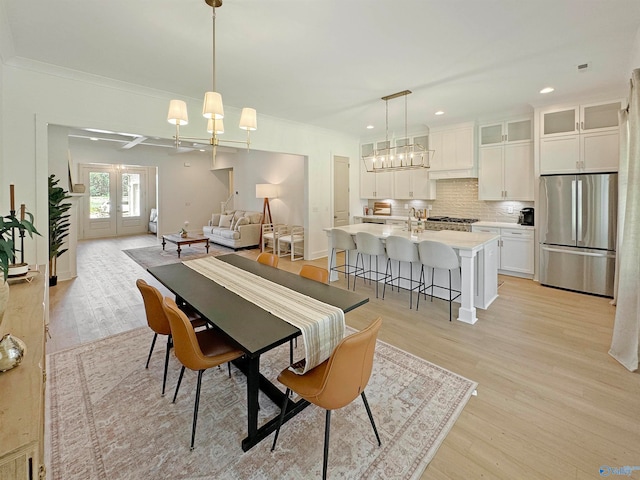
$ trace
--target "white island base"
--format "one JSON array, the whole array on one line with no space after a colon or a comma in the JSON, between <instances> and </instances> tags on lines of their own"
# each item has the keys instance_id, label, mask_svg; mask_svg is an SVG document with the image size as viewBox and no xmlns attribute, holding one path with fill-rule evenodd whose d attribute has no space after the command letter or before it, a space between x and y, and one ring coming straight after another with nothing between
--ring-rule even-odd
<instances>
[{"instance_id":1,"label":"white island base","mask_svg":"<svg viewBox=\"0 0 640 480\"><path fill-rule=\"evenodd\" d=\"M460 291L458 320L465 323L473 324L477 322L476 308L485 309L497 298L498 276L497 253L499 235L488 233L449 231L425 231L413 236L402 226L363 223L338 227L355 237L357 232L371 233L384 241L390 235L399 236L410 239L415 243L425 240L437 241L451 246L461 259L461 278L452 275L452 288ZM332 229L327 227L328 247L328 265L336 265L332 242ZM448 276L446 272L436 271L435 284L444 286L448 285ZM413 278L419 279L421 263L412 264ZM381 273L385 272L387 257L378 262ZM337 272L330 272L330 282L338 279ZM433 295L448 300L448 296L441 295L436 288ZM356 254L350 255L350 262L355 264ZM393 269L398 265L394 262Z\"/></svg>"}]
</instances>

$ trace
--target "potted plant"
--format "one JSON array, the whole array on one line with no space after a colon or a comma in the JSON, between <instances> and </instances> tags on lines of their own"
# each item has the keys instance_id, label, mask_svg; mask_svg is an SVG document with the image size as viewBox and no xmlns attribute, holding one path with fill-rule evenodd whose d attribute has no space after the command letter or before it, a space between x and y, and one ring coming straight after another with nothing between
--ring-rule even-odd
<instances>
[{"instance_id":1,"label":"potted plant","mask_svg":"<svg viewBox=\"0 0 640 480\"><path fill-rule=\"evenodd\" d=\"M49 217L49 268L50 278L49 283L51 287L57 285L57 259L69 249L62 248L69 233L70 226L68 210L71 208L72 204L63 202L70 197L69 192L63 188L58 186L59 180L55 178L55 175L50 175L48 181Z\"/></svg>"},{"instance_id":2,"label":"potted plant","mask_svg":"<svg viewBox=\"0 0 640 480\"><path fill-rule=\"evenodd\" d=\"M10 267L15 261L15 239L24 237L24 232L28 233L31 238L35 234L39 234L33 224L33 214L23 211L20 220L15 216L15 211L4 217L0 217L0 324L8 301L9 291L9 287L6 281L9 274ZM26 214L27 219L23 218ZM11 234L18 233L15 236Z\"/></svg>"}]
</instances>

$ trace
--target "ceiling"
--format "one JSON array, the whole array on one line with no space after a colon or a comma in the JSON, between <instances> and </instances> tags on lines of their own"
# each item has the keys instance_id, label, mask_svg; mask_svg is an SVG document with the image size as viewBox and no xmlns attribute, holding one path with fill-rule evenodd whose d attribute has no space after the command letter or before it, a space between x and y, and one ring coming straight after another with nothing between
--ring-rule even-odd
<instances>
[{"instance_id":1,"label":"ceiling","mask_svg":"<svg viewBox=\"0 0 640 480\"><path fill-rule=\"evenodd\" d=\"M379 98L409 88L413 93L407 97L407 119L410 131L422 126L436 126L530 111L532 106L569 101L574 98L626 91L634 59L639 58L640 0L469 0L228 0L217 10L216 31L217 90L222 93L225 105L255 107L259 113L347 133L362 138L385 135L385 103ZM3 53L4 63L41 62L170 92L178 98L201 98L212 82L211 10L203 0L28 0L1 0L9 26L8 44ZM404 131L404 100L389 101L389 130ZM539 92L546 85L556 89L544 97ZM578 71L577 65L588 63L586 71ZM374 124L373 133L365 127ZM434 116L438 109L446 114Z\"/></svg>"}]
</instances>

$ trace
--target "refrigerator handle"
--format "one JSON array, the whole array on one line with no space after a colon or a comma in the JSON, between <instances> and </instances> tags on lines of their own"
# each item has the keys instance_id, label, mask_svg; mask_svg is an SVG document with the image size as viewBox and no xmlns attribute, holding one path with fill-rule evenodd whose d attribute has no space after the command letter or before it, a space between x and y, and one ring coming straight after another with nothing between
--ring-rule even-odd
<instances>
[{"instance_id":1,"label":"refrigerator handle","mask_svg":"<svg viewBox=\"0 0 640 480\"><path fill-rule=\"evenodd\" d=\"M582 228L583 224L582 205L582 180L577 180L577 195L576 199L577 209L577 239L580 243L583 239L583 233Z\"/></svg>"},{"instance_id":2,"label":"refrigerator handle","mask_svg":"<svg viewBox=\"0 0 640 480\"><path fill-rule=\"evenodd\" d=\"M572 180L571 183L571 240L576 241L576 180Z\"/></svg>"}]
</instances>

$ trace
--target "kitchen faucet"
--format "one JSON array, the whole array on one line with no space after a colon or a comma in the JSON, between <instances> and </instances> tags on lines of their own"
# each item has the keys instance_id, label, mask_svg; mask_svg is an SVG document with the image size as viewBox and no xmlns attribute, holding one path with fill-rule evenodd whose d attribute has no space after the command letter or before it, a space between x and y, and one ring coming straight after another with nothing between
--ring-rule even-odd
<instances>
[{"instance_id":1,"label":"kitchen faucet","mask_svg":"<svg viewBox=\"0 0 640 480\"><path fill-rule=\"evenodd\" d=\"M411 207L410 211L409 209L408 220L408 232L411 232L412 230L412 211L414 217L416 213L415 207Z\"/></svg>"}]
</instances>

